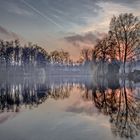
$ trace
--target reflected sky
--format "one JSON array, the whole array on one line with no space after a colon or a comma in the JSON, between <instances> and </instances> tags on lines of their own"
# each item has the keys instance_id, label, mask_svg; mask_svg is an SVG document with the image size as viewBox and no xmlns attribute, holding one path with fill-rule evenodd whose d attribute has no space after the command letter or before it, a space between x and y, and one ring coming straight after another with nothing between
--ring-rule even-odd
<instances>
[{"instance_id":1,"label":"reflected sky","mask_svg":"<svg viewBox=\"0 0 140 140\"><path fill-rule=\"evenodd\" d=\"M77 140L86 140L84 139L93 140L103 140L101 139L110 140L114 139L118 140L130 138L134 138L136 140L140 138L139 134L140 130L140 115L139 111L140 105L139 98L140 96L138 84L131 82L125 82L125 86L121 87L116 84L112 86L108 80L101 80L105 82L105 83L98 81L91 82L88 77L85 81L79 79L75 81L69 80L67 78L67 82L59 78L60 81L58 85L58 78L55 82L54 78L49 84L46 80L44 83L40 83L26 84L22 81L17 83L16 82L12 85L11 83L0 83L0 94L1 92L0 101L0 135L3 140L13 140L17 139L24 140L36 140L40 139L44 140L48 139L51 140L59 140L57 139L66 140L72 139Z\"/></svg>"}]
</instances>

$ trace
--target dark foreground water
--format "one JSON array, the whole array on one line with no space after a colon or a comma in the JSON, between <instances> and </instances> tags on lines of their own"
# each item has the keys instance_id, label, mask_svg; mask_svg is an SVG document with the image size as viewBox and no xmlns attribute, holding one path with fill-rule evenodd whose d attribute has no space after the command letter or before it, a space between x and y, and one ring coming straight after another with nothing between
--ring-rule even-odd
<instances>
[{"instance_id":1,"label":"dark foreground water","mask_svg":"<svg viewBox=\"0 0 140 140\"><path fill-rule=\"evenodd\" d=\"M51 76L51 77L37 79L32 77L21 78L19 77L14 78L4 79L0 81L0 140L115 140L132 139L139 140L140 138L140 84L132 81L116 79L117 78L101 78L97 79L93 77L88 76L60 77Z\"/></svg>"}]
</instances>

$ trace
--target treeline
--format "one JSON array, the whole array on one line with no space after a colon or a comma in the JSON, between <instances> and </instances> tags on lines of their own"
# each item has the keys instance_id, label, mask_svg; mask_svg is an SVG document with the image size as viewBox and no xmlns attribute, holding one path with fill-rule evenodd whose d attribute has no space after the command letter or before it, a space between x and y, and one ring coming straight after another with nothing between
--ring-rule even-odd
<instances>
[{"instance_id":1,"label":"treeline","mask_svg":"<svg viewBox=\"0 0 140 140\"><path fill-rule=\"evenodd\" d=\"M105 70L108 66L105 64L109 63L111 67L115 70L116 68L118 69L123 66L123 71L125 74L126 70L126 63L129 61L131 65L131 62L139 59L140 55L140 22L138 18L131 13L130 14L127 13L123 14L118 15L120 16L115 16L111 19L108 32L104 37L97 40L96 44L92 49L88 49L86 48L81 51L81 56L82 56L78 62L80 64L84 62L86 62L83 64L88 64L86 63L91 62L92 66L95 71L95 67L96 68L98 73L101 70ZM56 50L49 53L41 47L35 44L29 43L27 44L29 45L22 46L19 42L18 40L7 42L9 41L2 41L1 39L0 44L0 65L3 66L7 67L12 66L21 66L44 67L48 64L73 64L72 60L70 58L70 54L67 52L63 50L58 51ZM86 68L89 69L90 67ZM104 72L100 72L103 73L104 75Z\"/></svg>"},{"instance_id":2,"label":"treeline","mask_svg":"<svg viewBox=\"0 0 140 140\"><path fill-rule=\"evenodd\" d=\"M70 61L70 57L69 53L62 50L60 51L53 51L49 54L46 50L39 46L35 44L29 43L27 44L29 45L22 46L18 40L12 41L6 41L0 40L0 65L3 66L7 67L12 66L31 66L36 67L34 66L40 67L44 67L49 63L62 63L60 64L69 63Z\"/></svg>"},{"instance_id":3,"label":"treeline","mask_svg":"<svg viewBox=\"0 0 140 140\"><path fill-rule=\"evenodd\" d=\"M0 61L1 65L8 67L9 66L25 66L30 65L35 66L43 66L47 61L48 63L48 53L42 48L37 45L32 45L30 42L29 44L22 47L19 41L18 40L7 42L9 41L2 41L1 39L0 44Z\"/></svg>"},{"instance_id":4,"label":"treeline","mask_svg":"<svg viewBox=\"0 0 140 140\"><path fill-rule=\"evenodd\" d=\"M83 49L81 52L83 62L84 61L88 62L89 61L101 63L103 66L105 62L118 62L119 66L122 62L123 66L123 72L125 73L126 62L131 62L134 60L138 60L140 55L140 22L137 16L136 18L131 12L130 14L126 13L125 14L121 14L118 16L113 16L110 22L108 34L105 35L102 39L98 39L96 44L93 49Z\"/></svg>"}]
</instances>

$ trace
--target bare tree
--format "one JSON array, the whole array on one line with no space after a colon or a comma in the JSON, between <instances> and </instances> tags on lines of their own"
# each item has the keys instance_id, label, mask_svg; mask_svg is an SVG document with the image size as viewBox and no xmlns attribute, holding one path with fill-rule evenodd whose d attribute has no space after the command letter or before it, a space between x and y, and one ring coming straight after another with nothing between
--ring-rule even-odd
<instances>
[{"instance_id":1,"label":"bare tree","mask_svg":"<svg viewBox=\"0 0 140 140\"><path fill-rule=\"evenodd\" d=\"M70 58L70 54L67 52L63 50L59 51L55 50L51 52L50 55L51 61L54 63L59 63L64 64L65 63L69 63Z\"/></svg>"},{"instance_id":2,"label":"bare tree","mask_svg":"<svg viewBox=\"0 0 140 140\"><path fill-rule=\"evenodd\" d=\"M89 61L89 49L84 48L84 49L81 50L81 55L85 62Z\"/></svg>"},{"instance_id":3,"label":"bare tree","mask_svg":"<svg viewBox=\"0 0 140 140\"><path fill-rule=\"evenodd\" d=\"M125 69L126 61L128 61L133 58L134 58L138 55L136 50L139 46L140 48L140 22L137 16L136 18L131 12L130 14L126 13L125 14L121 14L117 17L114 16L111 20L110 25L110 29L109 34L114 37L117 43L116 51L120 61L123 61L123 66L124 72L125 74Z\"/></svg>"},{"instance_id":4,"label":"bare tree","mask_svg":"<svg viewBox=\"0 0 140 140\"><path fill-rule=\"evenodd\" d=\"M95 47L94 54L96 54L98 59L102 61L103 62L104 62L109 59L109 53L110 49L109 40L108 36L107 36L102 39L98 40L96 46Z\"/></svg>"}]
</instances>

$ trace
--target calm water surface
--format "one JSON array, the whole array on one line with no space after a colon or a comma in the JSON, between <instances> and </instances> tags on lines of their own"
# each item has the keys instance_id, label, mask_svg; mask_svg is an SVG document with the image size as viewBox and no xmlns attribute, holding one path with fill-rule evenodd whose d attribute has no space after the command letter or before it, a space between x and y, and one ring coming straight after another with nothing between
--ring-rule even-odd
<instances>
[{"instance_id":1,"label":"calm water surface","mask_svg":"<svg viewBox=\"0 0 140 140\"><path fill-rule=\"evenodd\" d=\"M9 79L1 81L0 86L0 139L3 140L117 140L132 139L139 140L140 138L140 87L139 89L140 84L129 81L101 78L98 80L91 77L86 77L48 77L47 79L43 79L37 80L33 78L25 78L21 80L15 79L9 80Z\"/></svg>"}]
</instances>

